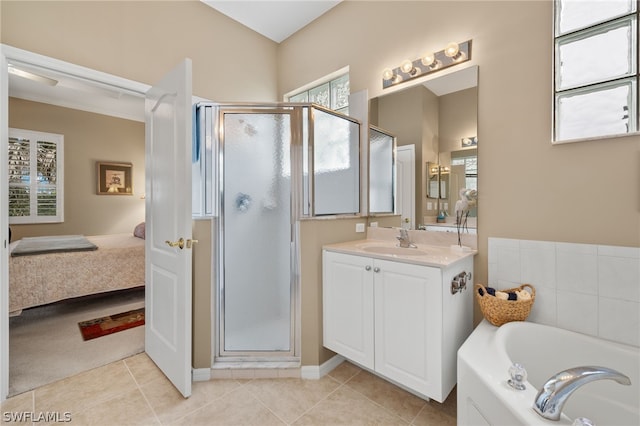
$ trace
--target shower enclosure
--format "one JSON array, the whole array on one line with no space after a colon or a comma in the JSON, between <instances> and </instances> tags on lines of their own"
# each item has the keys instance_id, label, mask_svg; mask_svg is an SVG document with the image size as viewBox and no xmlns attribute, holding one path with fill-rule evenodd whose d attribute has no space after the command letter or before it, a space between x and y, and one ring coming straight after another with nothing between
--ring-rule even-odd
<instances>
[{"instance_id":1,"label":"shower enclosure","mask_svg":"<svg viewBox=\"0 0 640 426\"><path fill-rule=\"evenodd\" d=\"M202 103L197 105L194 159L194 211L216 218L216 271L214 345L214 363L229 361L299 361L299 290L300 286L298 221L302 218L325 214L359 213L359 123L347 117L310 104L238 105Z\"/></svg>"}]
</instances>

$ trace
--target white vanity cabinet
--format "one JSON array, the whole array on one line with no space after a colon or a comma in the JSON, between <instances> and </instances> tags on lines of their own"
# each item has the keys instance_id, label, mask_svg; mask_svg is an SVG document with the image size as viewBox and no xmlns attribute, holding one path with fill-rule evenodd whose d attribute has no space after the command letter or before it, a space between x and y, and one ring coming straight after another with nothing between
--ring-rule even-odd
<instances>
[{"instance_id":1,"label":"white vanity cabinet","mask_svg":"<svg viewBox=\"0 0 640 426\"><path fill-rule=\"evenodd\" d=\"M323 345L344 357L419 395L442 402L456 383L456 352L473 329L472 282L461 292L451 294L451 279L461 271L472 272L474 257L465 258L448 267L442 268L323 250Z\"/></svg>"}]
</instances>

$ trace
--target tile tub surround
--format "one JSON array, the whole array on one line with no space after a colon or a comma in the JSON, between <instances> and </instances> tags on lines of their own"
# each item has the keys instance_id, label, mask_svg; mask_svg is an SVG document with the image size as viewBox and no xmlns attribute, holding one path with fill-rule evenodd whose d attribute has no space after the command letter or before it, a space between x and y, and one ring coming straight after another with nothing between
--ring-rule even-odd
<instances>
[{"instance_id":1,"label":"tile tub surround","mask_svg":"<svg viewBox=\"0 0 640 426\"><path fill-rule=\"evenodd\" d=\"M489 286L497 288L510 288L528 282L536 288L536 300L527 321L549 325L639 347L640 343L640 248L496 238L489 238L488 274Z\"/></svg>"}]
</instances>

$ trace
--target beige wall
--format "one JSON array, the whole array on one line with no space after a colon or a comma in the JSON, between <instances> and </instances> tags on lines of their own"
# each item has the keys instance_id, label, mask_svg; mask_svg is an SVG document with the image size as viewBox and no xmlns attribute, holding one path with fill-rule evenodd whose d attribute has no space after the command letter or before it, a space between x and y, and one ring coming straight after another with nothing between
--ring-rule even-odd
<instances>
[{"instance_id":1,"label":"beige wall","mask_svg":"<svg viewBox=\"0 0 640 426\"><path fill-rule=\"evenodd\" d=\"M381 87L381 69L398 63L405 57L415 58L425 50L438 50L449 41L473 39L473 58L469 65L479 65L478 121L480 189L479 193L480 253L478 265L484 272L477 277L486 280L486 241L489 236L634 246L640 245L639 194L639 167L640 137L633 136L554 146L550 144L551 127L552 1L386 2L366 2L348 1L342 3L283 43L279 50L280 69L280 91L284 92L349 63L352 91L368 89L370 98L386 92ZM597 194L607 194L617 201L615 205L598 200ZM614 165L607 174L599 173L602 164ZM401 31L405 35L401 38L389 36ZM438 16L426 25L425 17ZM619 219L611 222L612 211ZM619 182L628 182L623 188Z\"/></svg>"},{"instance_id":2,"label":"beige wall","mask_svg":"<svg viewBox=\"0 0 640 426\"><path fill-rule=\"evenodd\" d=\"M557 146L551 146L551 106L552 12L551 1L439 1L383 2L345 1L278 46L198 2L15 2L1 1L1 42L17 47L150 84L185 56L193 60L194 94L220 101L270 101L281 99L283 94L343 67L350 66L351 92L367 89L371 98L396 89L381 89L381 70L429 50L439 50L450 41L473 39L473 59L468 65L479 65L479 219L479 252L475 264L477 282L487 281L487 240L489 236L527 239L638 246L640 237L639 202L640 137L634 136ZM327 355L319 344L321 322L318 313L320 298L319 248L321 232L327 227L339 233L335 237L348 239L359 235L339 231L339 222L321 221L303 224L303 365L318 365ZM196 321L210 321L209 312L196 316ZM600 193L616 201L615 205L600 199ZM600 173L603 164L609 166L606 173Z\"/></svg>"},{"instance_id":3,"label":"beige wall","mask_svg":"<svg viewBox=\"0 0 640 426\"><path fill-rule=\"evenodd\" d=\"M276 101L276 43L235 22L199 1L194 0L172 1L22 1L2 0L0 4L2 20L0 38L2 43L147 84L159 81L166 72L186 57L193 60L193 94L215 101Z\"/></svg>"},{"instance_id":4,"label":"beige wall","mask_svg":"<svg viewBox=\"0 0 640 426\"><path fill-rule=\"evenodd\" d=\"M13 1L1 0L0 5L0 41L5 44L147 84L153 84L186 56L193 60L193 91L195 95L215 101L259 101L272 102L277 100L276 56L277 44L230 19L198 1L94 1L78 2L56 1ZM211 309L208 295L211 291L206 282L207 271L201 271L197 266L194 296L200 296L194 305L194 366L201 368L211 361ZM105 206L121 206L125 200L104 196L97 200ZM113 139L101 142L105 150L100 159L112 159ZM90 198L94 179L80 181L88 188L83 193ZM83 219L66 215L64 226L76 226L74 221ZM86 220L87 224L104 219L105 212ZM206 232L204 223L196 227L198 234ZM144 219L144 202L135 197L141 204L141 214ZM144 142L140 164L144 165ZM143 167L134 166L134 171L143 172ZM65 182L69 184L73 181L68 175ZM144 189L142 181L139 187L135 182L136 188ZM91 171L96 166L84 165ZM108 223L114 223L109 213ZM88 229L87 234L99 232ZM205 269L211 265L205 262Z\"/></svg>"},{"instance_id":5,"label":"beige wall","mask_svg":"<svg viewBox=\"0 0 640 426\"><path fill-rule=\"evenodd\" d=\"M477 1L343 2L281 44L279 51L279 91L283 93L349 64L351 91L367 89L371 99L396 89L382 89L381 73L384 68L396 66L405 58L414 59L424 52L441 50L449 41L473 40L473 57L468 65L479 65L478 116L479 199L478 203L479 253L474 262L477 282L487 282L487 240L493 237L629 246L640 247L640 136L631 136L555 146L550 143L552 109L552 1ZM614 205L603 200L601 194L616 201ZM606 173L602 173L602 164L610 165Z\"/></svg>"},{"instance_id":6,"label":"beige wall","mask_svg":"<svg viewBox=\"0 0 640 426\"><path fill-rule=\"evenodd\" d=\"M212 335L214 323L211 306L214 290L211 285L215 275L215 263L211 261L216 255L214 244L215 229L217 222L211 218L194 220L192 229L194 241L198 239L198 243L193 245L192 263L193 267L193 292L192 296L193 304L193 320L192 335L193 343L192 364L193 368L210 368L212 361Z\"/></svg>"},{"instance_id":7,"label":"beige wall","mask_svg":"<svg viewBox=\"0 0 640 426\"><path fill-rule=\"evenodd\" d=\"M9 100L9 126L13 128L60 134L64 136L64 223L29 225L11 225L13 241L27 236L79 234L96 235L133 232L135 226L145 219L145 202L141 197L144 193L145 128L143 123L13 98ZM133 179L133 195L111 196L97 195L96 161L132 163Z\"/></svg>"},{"instance_id":8,"label":"beige wall","mask_svg":"<svg viewBox=\"0 0 640 426\"><path fill-rule=\"evenodd\" d=\"M478 99L477 95L478 91L477 88L470 88L439 97L439 109L440 113L438 146L440 153L449 153L449 159L450 161L452 151L458 151L463 150L461 143L461 138L477 136L477 129L478 125L477 120L478 113L477 104ZM445 163L440 158L439 162L444 165L449 165L451 162Z\"/></svg>"}]
</instances>

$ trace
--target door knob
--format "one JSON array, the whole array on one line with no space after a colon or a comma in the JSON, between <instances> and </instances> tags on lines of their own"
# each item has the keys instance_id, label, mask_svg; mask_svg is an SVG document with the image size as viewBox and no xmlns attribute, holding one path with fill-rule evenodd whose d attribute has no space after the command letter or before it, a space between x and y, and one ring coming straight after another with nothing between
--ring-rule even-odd
<instances>
[{"instance_id":1,"label":"door knob","mask_svg":"<svg viewBox=\"0 0 640 426\"><path fill-rule=\"evenodd\" d=\"M184 238L181 238L177 241L173 241L166 240L165 243L171 247L177 247L181 249L183 249L185 245L185 242Z\"/></svg>"},{"instance_id":2,"label":"door knob","mask_svg":"<svg viewBox=\"0 0 640 426\"><path fill-rule=\"evenodd\" d=\"M177 247L181 249L188 248L188 249L192 248L192 247L194 243L198 243L198 239L188 239L185 241L182 237L177 241L173 241L166 240L165 243L171 247Z\"/></svg>"},{"instance_id":3,"label":"door knob","mask_svg":"<svg viewBox=\"0 0 640 426\"><path fill-rule=\"evenodd\" d=\"M410 221L410 219L409 218L405 218L404 221L405 223L409 223Z\"/></svg>"}]
</instances>

